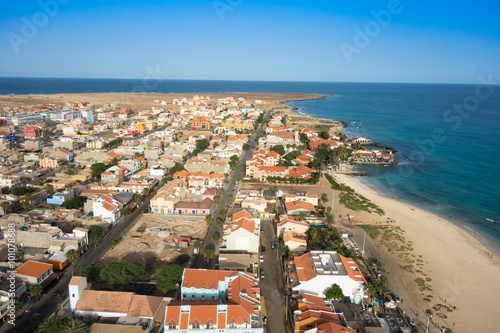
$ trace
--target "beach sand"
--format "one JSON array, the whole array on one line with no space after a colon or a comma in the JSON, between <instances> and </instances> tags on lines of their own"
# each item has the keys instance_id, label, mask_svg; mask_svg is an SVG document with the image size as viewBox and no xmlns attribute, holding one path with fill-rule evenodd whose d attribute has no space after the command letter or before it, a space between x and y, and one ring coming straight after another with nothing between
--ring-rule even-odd
<instances>
[{"instance_id":1,"label":"beach sand","mask_svg":"<svg viewBox=\"0 0 500 333\"><path fill-rule=\"evenodd\" d=\"M469 233L454 224L426 211L386 196L370 188L355 177L344 175L335 175L336 178L386 211L384 216L366 212L354 212L339 204L335 211L340 215L353 214L356 219L355 224L371 224L381 227L387 225L389 229L402 228L400 234L404 241L404 245L410 245L413 250L397 251L395 246L387 246L389 242L381 240L382 234L375 241L369 240L380 248L380 256L388 263L389 279L394 291L398 293L403 300L401 307L424 326L427 322L426 309L433 311L433 321L443 326L452 328L454 332L496 332L498 325L494 319L498 313L495 303L500 299L500 262L497 256L490 255L488 249ZM430 288L422 291L416 281L419 277L424 286ZM404 268L413 266L412 272ZM451 311L444 311L445 307L450 307ZM431 299L427 303L424 298ZM440 318L438 313L446 318ZM431 328L430 332L438 330ZM409 253L409 257L402 254ZM436 311L441 303L441 308Z\"/></svg>"}]
</instances>

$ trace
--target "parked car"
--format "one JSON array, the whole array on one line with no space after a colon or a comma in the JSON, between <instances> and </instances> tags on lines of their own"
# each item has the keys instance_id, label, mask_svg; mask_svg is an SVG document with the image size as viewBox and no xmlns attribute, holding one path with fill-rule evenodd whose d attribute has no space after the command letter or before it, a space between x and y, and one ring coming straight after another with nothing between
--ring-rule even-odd
<instances>
[{"instance_id":1,"label":"parked car","mask_svg":"<svg viewBox=\"0 0 500 333\"><path fill-rule=\"evenodd\" d=\"M264 253L266 252L266 250L265 246L261 246L261 252Z\"/></svg>"},{"instance_id":2,"label":"parked car","mask_svg":"<svg viewBox=\"0 0 500 333\"><path fill-rule=\"evenodd\" d=\"M260 277L262 279L266 278L265 277L265 275L264 270L261 270Z\"/></svg>"},{"instance_id":3,"label":"parked car","mask_svg":"<svg viewBox=\"0 0 500 333\"><path fill-rule=\"evenodd\" d=\"M273 242L271 242L270 245L272 249L275 249L275 243Z\"/></svg>"},{"instance_id":4,"label":"parked car","mask_svg":"<svg viewBox=\"0 0 500 333\"><path fill-rule=\"evenodd\" d=\"M264 228L262 225L260 229L261 233L264 233Z\"/></svg>"},{"instance_id":5,"label":"parked car","mask_svg":"<svg viewBox=\"0 0 500 333\"><path fill-rule=\"evenodd\" d=\"M263 263L264 261L264 256L261 254L259 257L259 262Z\"/></svg>"},{"instance_id":6,"label":"parked car","mask_svg":"<svg viewBox=\"0 0 500 333\"><path fill-rule=\"evenodd\" d=\"M394 293L392 293L392 296L395 302L397 303L401 303L401 299L400 299L399 295L398 295Z\"/></svg>"}]
</instances>

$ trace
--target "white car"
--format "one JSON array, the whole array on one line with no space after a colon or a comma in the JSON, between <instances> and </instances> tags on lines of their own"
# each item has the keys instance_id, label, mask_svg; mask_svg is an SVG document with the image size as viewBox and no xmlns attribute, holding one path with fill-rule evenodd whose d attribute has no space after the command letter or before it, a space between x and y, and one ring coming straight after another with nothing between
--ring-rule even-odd
<instances>
[{"instance_id":1,"label":"white car","mask_svg":"<svg viewBox=\"0 0 500 333\"><path fill-rule=\"evenodd\" d=\"M264 262L264 258L262 254L259 256L259 262L263 263Z\"/></svg>"}]
</instances>

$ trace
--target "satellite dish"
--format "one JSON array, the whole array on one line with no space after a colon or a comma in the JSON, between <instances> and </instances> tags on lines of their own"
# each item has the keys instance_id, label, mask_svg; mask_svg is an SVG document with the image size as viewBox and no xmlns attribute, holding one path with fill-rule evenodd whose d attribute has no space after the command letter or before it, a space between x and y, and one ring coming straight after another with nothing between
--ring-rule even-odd
<instances>
[{"instance_id":1,"label":"satellite dish","mask_svg":"<svg viewBox=\"0 0 500 333\"><path fill-rule=\"evenodd\" d=\"M294 314L298 315L302 314L302 311L298 310L296 310L295 309Z\"/></svg>"}]
</instances>

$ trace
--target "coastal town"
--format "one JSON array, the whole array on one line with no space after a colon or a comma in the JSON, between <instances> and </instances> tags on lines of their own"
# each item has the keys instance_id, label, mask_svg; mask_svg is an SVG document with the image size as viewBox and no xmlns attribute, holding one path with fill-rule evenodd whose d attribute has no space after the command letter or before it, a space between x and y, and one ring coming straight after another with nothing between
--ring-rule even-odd
<instances>
[{"instance_id":1,"label":"coastal town","mask_svg":"<svg viewBox=\"0 0 500 333\"><path fill-rule=\"evenodd\" d=\"M334 122L313 122L291 112L288 106L257 97L188 94L184 97L142 96L142 104L67 100L59 102L3 106L0 115L0 202L1 252L0 332L9 332L13 321L18 330L44 332L247 332L415 332L419 331L452 332L454 324L444 319L457 308L453 304L431 300L432 280L422 272L423 260L412 252L412 245L380 207L342 182L344 175L356 174L355 164L395 165L395 151L364 137L348 138ZM392 268L373 246L376 240L387 250L398 253L402 274L414 274L415 285L403 287L421 289L422 299L428 299L428 310L409 310L390 278Z\"/></svg>"}]
</instances>

